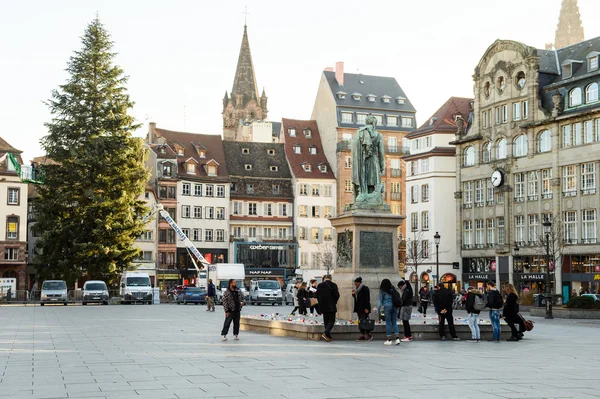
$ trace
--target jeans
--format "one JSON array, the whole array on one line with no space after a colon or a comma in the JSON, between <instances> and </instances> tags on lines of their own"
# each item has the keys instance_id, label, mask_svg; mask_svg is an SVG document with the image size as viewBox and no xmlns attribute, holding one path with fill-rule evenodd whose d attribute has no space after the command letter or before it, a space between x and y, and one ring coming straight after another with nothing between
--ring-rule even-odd
<instances>
[{"instance_id":1,"label":"jeans","mask_svg":"<svg viewBox=\"0 0 600 399\"><path fill-rule=\"evenodd\" d=\"M215 306L214 297L207 297L207 308L209 311L213 311L215 310Z\"/></svg>"},{"instance_id":2,"label":"jeans","mask_svg":"<svg viewBox=\"0 0 600 399\"><path fill-rule=\"evenodd\" d=\"M388 337L392 337L392 332L397 336L399 336L399 328L397 322L397 318L398 312L396 308L390 307L384 307L384 313L386 325L386 333Z\"/></svg>"},{"instance_id":3,"label":"jeans","mask_svg":"<svg viewBox=\"0 0 600 399\"><path fill-rule=\"evenodd\" d=\"M496 340L500 340L500 310L494 309L493 309L489 311L489 315L491 322L493 330L493 339Z\"/></svg>"},{"instance_id":4,"label":"jeans","mask_svg":"<svg viewBox=\"0 0 600 399\"><path fill-rule=\"evenodd\" d=\"M336 312L324 312L323 315L324 329L325 327L324 334L329 338L331 338L331 331L335 324L336 314Z\"/></svg>"},{"instance_id":5,"label":"jeans","mask_svg":"<svg viewBox=\"0 0 600 399\"><path fill-rule=\"evenodd\" d=\"M221 334L222 336L226 336L228 333L232 320L234 325L233 330L233 335L239 335L240 324L240 320L241 312L239 311L231 311L233 312L229 312L229 315L225 320Z\"/></svg>"},{"instance_id":6,"label":"jeans","mask_svg":"<svg viewBox=\"0 0 600 399\"><path fill-rule=\"evenodd\" d=\"M456 338L457 337L454 324L454 318L452 312L453 311L448 311L444 314L440 314L439 316L440 320L439 325L439 333L440 337L445 337L445 323L447 320L449 329L452 338Z\"/></svg>"},{"instance_id":7,"label":"jeans","mask_svg":"<svg viewBox=\"0 0 600 399\"><path fill-rule=\"evenodd\" d=\"M478 322L479 322L479 314L475 313L469 313L468 316L468 322L472 335L472 339L476 340L480 340L480 330Z\"/></svg>"}]
</instances>

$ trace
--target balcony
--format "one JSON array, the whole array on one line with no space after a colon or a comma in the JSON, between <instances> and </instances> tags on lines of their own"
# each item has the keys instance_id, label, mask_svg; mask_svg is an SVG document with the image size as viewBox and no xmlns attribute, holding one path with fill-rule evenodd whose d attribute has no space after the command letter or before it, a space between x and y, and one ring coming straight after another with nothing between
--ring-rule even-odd
<instances>
[{"instance_id":1,"label":"balcony","mask_svg":"<svg viewBox=\"0 0 600 399\"><path fill-rule=\"evenodd\" d=\"M599 241L596 240L598 239L594 237L595 238L582 238L581 241L582 244L595 244Z\"/></svg>"},{"instance_id":2,"label":"balcony","mask_svg":"<svg viewBox=\"0 0 600 399\"><path fill-rule=\"evenodd\" d=\"M493 206L494 204L494 200L488 200L487 202L486 200L486 205L489 206Z\"/></svg>"},{"instance_id":3,"label":"balcony","mask_svg":"<svg viewBox=\"0 0 600 399\"><path fill-rule=\"evenodd\" d=\"M478 202L475 202L475 207L482 207L484 206L484 202L482 201Z\"/></svg>"},{"instance_id":4,"label":"balcony","mask_svg":"<svg viewBox=\"0 0 600 399\"><path fill-rule=\"evenodd\" d=\"M542 194L542 199L552 199L553 197L552 193L546 193Z\"/></svg>"},{"instance_id":5,"label":"balcony","mask_svg":"<svg viewBox=\"0 0 600 399\"><path fill-rule=\"evenodd\" d=\"M524 202L525 198L524 196L517 196L519 197L514 197L514 202L516 203L520 203Z\"/></svg>"},{"instance_id":6,"label":"balcony","mask_svg":"<svg viewBox=\"0 0 600 399\"><path fill-rule=\"evenodd\" d=\"M569 191L564 191L563 194L564 197L568 197L575 196L577 195L577 191L575 190L571 190Z\"/></svg>"},{"instance_id":7,"label":"balcony","mask_svg":"<svg viewBox=\"0 0 600 399\"><path fill-rule=\"evenodd\" d=\"M596 188L589 188L585 189L582 189L581 192L582 195L586 195L595 194L596 192Z\"/></svg>"},{"instance_id":8,"label":"balcony","mask_svg":"<svg viewBox=\"0 0 600 399\"><path fill-rule=\"evenodd\" d=\"M385 153L388 154L403 154L407 155L410 154L410 147L398 146L399 145L393 146L389 145L385 145Z\"/></svg>"},{"instance_id":9,"label":"balcony","mask_svg":"<svg viewBox=\"0 0 600 399\"><path fill-rule=\"evenodd\" d=\"M472 209L473 205L472 203L465 203L464 205L463 203L463 208L466 209Z\"/></svg>"},{"instance_id":10,"label":"balcony","mask_svg":"<svg viewBox=\"0 0 600 399\"><path fill-rule=\"evenodd\" d=\"M528 201L537 201L538 199L538 195L530 195L527 197Z\"/></svg>"},{"instance_id":11,"label":"balcony","mask_svg":"<svg viewBox=\"0 0 600 399\"><path fill-rule=\"evenodd\" d=\"M390 195L392 201L399 201L402 199L401 195L402 197L401 193L396 193L392 192Z\"/></svg>"},{"instance_id":12,"label":"balcony","mask_svg":"<svg viewBox=\"0 0 600 399\"><path fill-rule=\"evenodd\" d=\"M469 249L473 249L475 247L471 244L463 244L462 247L462 249L469 250Z\"/></svg>"}]
</instances>

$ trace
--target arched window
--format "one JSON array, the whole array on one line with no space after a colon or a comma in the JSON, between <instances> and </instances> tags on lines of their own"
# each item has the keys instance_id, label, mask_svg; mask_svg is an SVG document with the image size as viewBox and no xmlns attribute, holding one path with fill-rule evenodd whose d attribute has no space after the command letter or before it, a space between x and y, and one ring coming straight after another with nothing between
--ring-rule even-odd
<instances>
[{"instance_id":1,"label":"arched window","mask_svg":"<svg viewBox=\"0 0 600 399\"><path fill-rule=\"evenodd\" d=\"M573 89L569 92L569 107L573 107L581 105L582 101L582 92L581 88L578 87Z\"/></svg>"},{"instance_id":2,"label":"arched window","mask_svg":"<svg viewBox=\"0 0 600 399\"><path fill-rule=\"evenodd\" d=\"M590 103L598 101L598 84L596 83L592 83L586 87L586 103Z\"/></svg>"},{"instance_id":3,"label":"arched window","mask_svg":"<svg viewBox=\"0 0 600 399\"><path fill-rule=\"evenodd\" d=\"M475 150L473 146L469 146L464 150L463 155L463 166L473 166L475 163Z\"/></svg>"},{"instance_id":4,"label":"arched window","mask_svg":"<svg viewBox=\"0 0 600 399\"><path fill-rule=\"evenodd\" d=\"M518 89L521 89L525 87L526 81L525 73L522 71L521 71L517 73L516 78L516 84Z\"/></svg>"},{"instance_id":5,"label":"arched window","mask_svg":"<svg viewBox=\"0 0 600 399\"><path fill-rule=\"evenodd\" d=\"M506 86L506 81L504 77L505 76L501 76L497 78L496 86L499 93L502 94Z\"/></svg>"},{"instance_id":6,"label":"arched window","mask_svg":"<svg viewBox=\"0 0 600 399\"><path fill-rule=\"evenodd\" d=\"M507 142L506 138L501 138L503 139L499 139L496 143L496 159L506 159L507 155Z\"/></svg>"},{"instance_id":7,"label":"arched window","mask_svg":"<svg viewBox=\"0 0 600 399\"><path fill-rule=\"evenodd\" d=\"M525 135L520 135L515 138L515 139L513 143L513 156L517 157L526 156L528 151L528 143L527 136Z\"/></svg>"},{"instance_id":8,"label":"arched window","mask_svg":"<svg viewBox=\"0 0 600 399\"><path fill-rule=\"evenodd\" d=\"M489 81L484 84L484 95L486 99L489 98L490 94L490 83Z\"/></svg>"},{"instance_id":9,"label":"arched window","mask_svg":"<svg viewBox=\"0 0 600 399\"><path fill-rule=\"evenodd\" d=\"M482 147L482 162L487 163L491 161L491 154L492 146L490 142L486 142L488 143L484 143Z\"/></svg>"},{"instance_id":10,"label":"arched window","mask_svg":"<svg viewBox=\"0 0 600 399\"><path fill-rule=\"evenodd\" d=\"M549 130L545 130L538 135L537 142L537 149L538 153L548 152L551 151L552 143L551 135L551 131Z\"/></svg>"}]
</instances>

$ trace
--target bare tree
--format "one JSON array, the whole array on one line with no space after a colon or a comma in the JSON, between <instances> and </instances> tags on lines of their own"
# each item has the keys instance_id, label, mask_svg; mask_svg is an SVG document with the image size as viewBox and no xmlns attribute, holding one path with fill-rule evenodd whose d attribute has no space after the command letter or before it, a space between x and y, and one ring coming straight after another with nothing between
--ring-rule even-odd
<instances>
[{"instance_id":1,"label":"bare tree","mask_svg":"<svg viewBox=\"0 0 600 399\"><path fill-rule=\"evenodd\" d=\"M406 247L404 253L404 258L400 260L405 266L405 272L413 272L417 276L415 284L415 295L419 290L419 267L421 267L423 263L431 258L431 250L429 241L424 238L424 232L413 232L413 238L406 238Z\"/></svg>"},{"instance_id":2,"label":"bare tree","mask_svg":"<svg viewBox=\"0 0 600 399\"><path fill-rule=\"evenodd\" d=\"M545 231L545 226L541 226L542 228L538 235L536 245L538 255L543 255L546 260L547 248L550 258L550 265L547 265L547 270L550 274L552 288L556 286L556 264L562 267L562 262L565 244L570 243L570 239L566 233L564 224L561 218L557 216L553 217L550 217L551 227L547 235ZM562 270L558 270L559 274ZM546 223L546 220L541 221ZM550 290L554 293L555 291Z\"/></svg>"},{"instance_id":3,"label":"bare tree","mask_svg":"<svg viewBox=\"0 0 600 399\"><path fill-rule=\"evenodd\" d=\"M318 246L318 250L320 261L320 263L326 271L330 275L333 270L335 264L334 259L335 261L336 246L329 241L322 241Z\"/></svg>"}]
</instances>

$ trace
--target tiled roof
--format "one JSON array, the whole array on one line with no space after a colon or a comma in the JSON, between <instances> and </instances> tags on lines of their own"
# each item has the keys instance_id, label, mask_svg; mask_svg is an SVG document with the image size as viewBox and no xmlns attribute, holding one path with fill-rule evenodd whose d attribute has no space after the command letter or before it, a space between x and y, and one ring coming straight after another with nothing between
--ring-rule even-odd
<instances>
[{"instance_id":1,"label":"tiled roof","mask_svg":"<svg viewBox=\"0 0 600 399\"><path fill-rule=\"evenodd\" d=\"M419 136L427 132L440 131L456 131L456 124L454 120L454 116L460 113L466 122L470 112L470 102L474 100L470 98L450 97L427 121L417 129L407 135L406 138L410 139L414 137Z\"/></svg>"},{"instance_id":2,"label":"tiled roof","mask_svg":"<svg viewBox=\"0 0 600 399\"><path fill-rule=\"evenodd\" d=\"M277 178L291 178L290 171L286 159L283 144L277 143L233 142L235 141L223 141L223 146L229 175L248 177ZM277 171L272 171L271 166L277 167ZM273 150L273 155L269 155L269 150ZM250 165L252 169L246 169L246 165Z\"/></svg>"},{"instance_id":3,"label":"tiled roof","mask_svg":"<svg viewBox=\"0 0 600 399\"><path fill-rule=\"evenodd\" d=\"M0 151L4 152L3 153L11 151L9 152L13 153L20 154L23 152L19 150L18 150L11 145L5 140L1 137L0 138Z\"/></svg>"},{"instance_id":4,"label":"tiled roof","mask_svg":"<svg viewBox=\"0 0 600 399\"><path fill-rule=\"evenodd\" d=\"M168 144L148 144L151 149L157 154L157 158L162 159L176 159L177 155L174 150L170 148ZM164 148L164 154L162 151Z\"/></svg>"},{"instance_id":5,"label":"tiled roof","mask_svg":"<svg viewBox=\"0 0 600 399\"><path fill-rule=\"evenodd\" d=\"M558 65L562 65L567 60L579 61L580 63L573 64L572 77L575 78L581 77L588 74L587 63L587 55L593 52L600 52L600 37L596 37L570 46L555 50L556 56L558 59ZM558 71L560 75L553 82L557 82L566 78L562 76L562 71ZM597 69L596 74L600 73Z\"/></svg>"},{"instance_id":6,"label":"tiled roof","mask_svg":"<svg viewBox=\"0 0 600 399\"><path fill-rule=\"evenodd\" d=\"M293 174L297 178L324 179L334 179L333 173L322 148L321 138L316 121L312 120L295 120L282 118L283 128L283 133L285 136L285 152ZM296 128L296 137L292 137L287 133L289 128ZM315 146L317 154L311 155L308 148ZM311 171L307 172L302 166L307 163L311 165ZM311 133L309 138L305 137L304 131L309 128ZM295 146L299 146L301 150L301 154L296 154L294 150ZM328 171L323 172L318 168L324 164Z\"/></svg>"}]
</instances>

